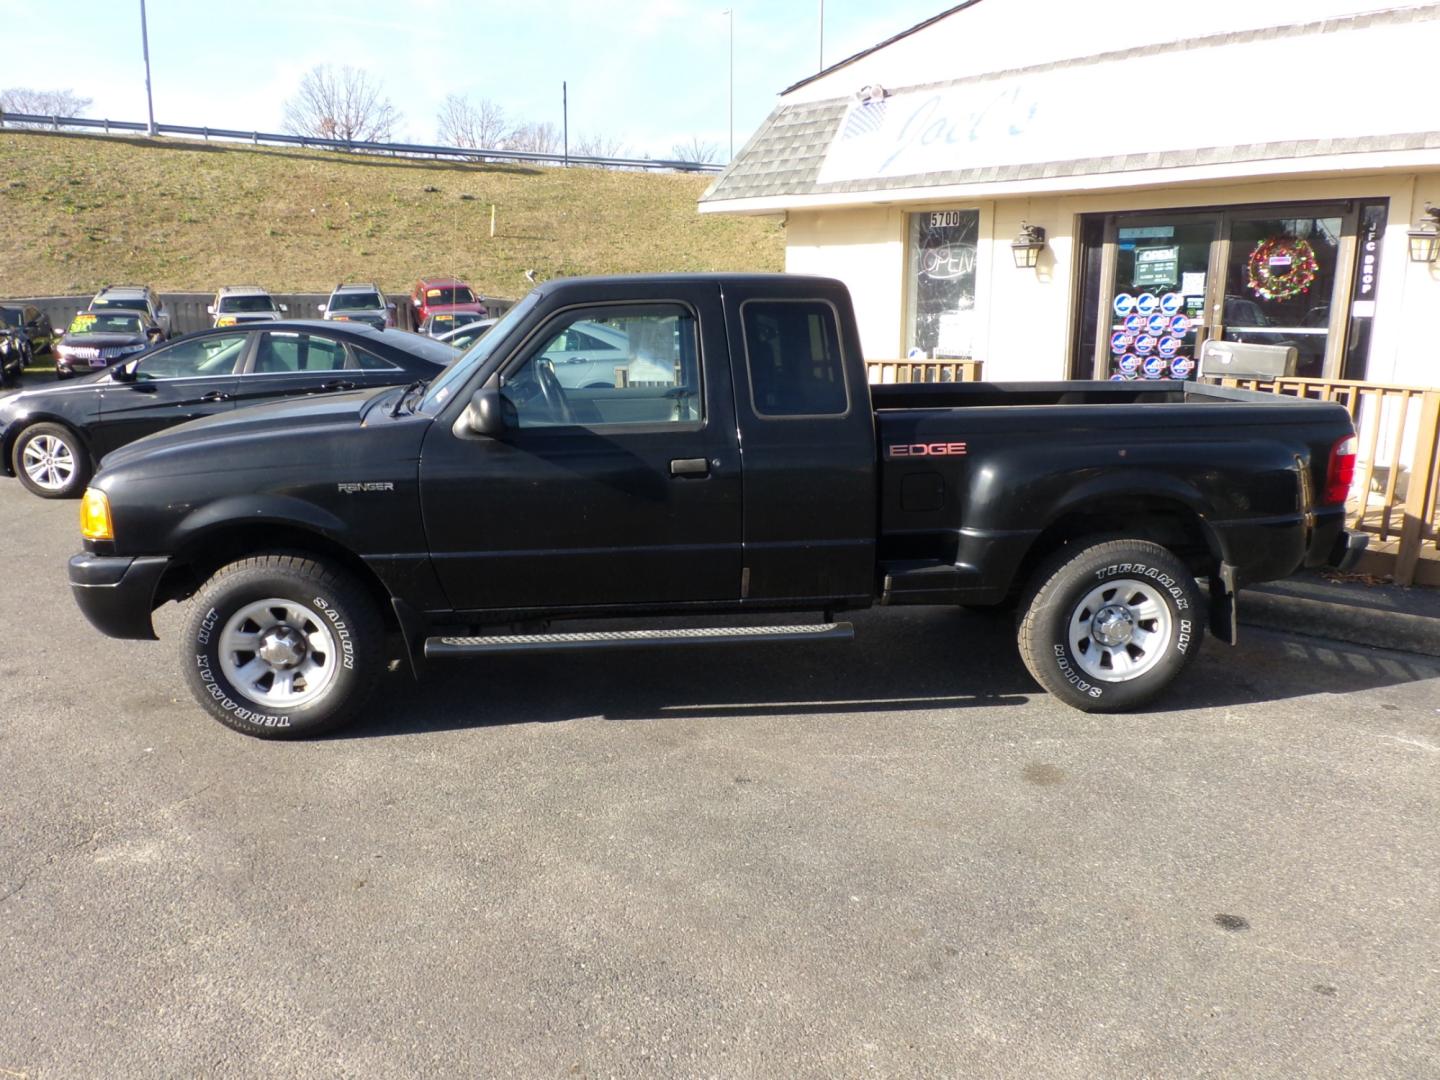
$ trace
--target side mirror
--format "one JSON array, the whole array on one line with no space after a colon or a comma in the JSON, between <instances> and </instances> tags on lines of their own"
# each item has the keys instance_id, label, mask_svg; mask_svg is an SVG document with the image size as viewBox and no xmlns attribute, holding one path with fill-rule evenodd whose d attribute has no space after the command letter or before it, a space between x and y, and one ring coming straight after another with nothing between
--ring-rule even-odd
<instances>
[{"instance_id":1,"label":"side mirror","mask_svg":"<svg viewBox=\"0 0 1440 1080\"><path fill-rule=\"evenodd\" d=\"M212 316L216 314L216 306L212 304L213 305L207 305L206 310L208 314L212 315Z\"/></svg>"},{"instance_id":2,"label":"side mirror","mask_svg":"<svg viewBox=\"0 0 1440 1080\"><path fill-rule=\"evenodd\" d=\"M113 381L119 383L132 383L136 381L135 365L133 361L111 367L109 371L109 378Z\"/></svg>"},{"instance_id":3,"label":"side mirror","mask_svg":"<svg viewBox=\"0 0 1440 1080\"><path fill-rule=\"evenodd\" d=\"M474 393L462 417L462 422L467 429L477 435L489 438L500 438L506 429L502 408L502 399L498 389L490 388L481 388Z\"/></svg>"},{"instance_id":4,"label":"side mirror","mask_svg":"<svg viewBox=\"0 0 1440 1080\"><path fill-rule=\"evenodd\" d=\"M284 304L279 304L278 306L280 313L288 313L288 305Z\"/></svg>"},{"instance_id":5,"label":"side mirror","mask_svg":"<svg viewBox=\"0 0 1440 1080\"><path fill-rule=\"evenodd\" d=\"M163 336L163 329L159 327L152 327L147 330L147 336L153 341L159 341Z\"/></svg>"},{"instance_id":6,"label":"side mirror","mask_svg":"<svg viewBox=\"0 0 1440 1080\"><path fill-rule=\"evenodd\" d=\"M327 304L317 304L317 309L320 313L324 314L327 309Z\"/></svg>"}]
</instances>

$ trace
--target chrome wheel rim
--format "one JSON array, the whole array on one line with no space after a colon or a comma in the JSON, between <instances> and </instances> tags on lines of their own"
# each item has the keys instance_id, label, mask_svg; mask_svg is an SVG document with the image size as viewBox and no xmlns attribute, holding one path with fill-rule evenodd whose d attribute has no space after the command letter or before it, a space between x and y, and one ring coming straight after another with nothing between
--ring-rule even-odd
<instances>
[{"instance_id":1,"label":"chrome wheel rim","mask_svg":"<svg viewBox=\"0 0 1440 1080\"><path fill-rule=\"evenodd\" d=\"M1073 607L1068 623L1068 641L1071 653L1079 667L1095 681L1110 683L1126 682L1146 674L1163 658L1172 640L1174 624L1169 607L1159 589L1150 582L1134 579L1116 579L1092 589Z\"/></svg>"},{"instance_id":2,"label":"chrome wheel rim","mask_svg":"<svg viewBox=\"0 0 1440 1080\"><path fill-rule=\"evenodd\" d=\"M219 665L232 687L252 703L271 709L295 708L317 699L328 689L337 674L339 659L334 636L324 621L299 603L284 598L269 598L244 606L226 621L219 638Z\"/></svg>"},{"instance_id":3,"label":"chrome wheel rim","mask_svg":"<svg viewBox=\"0 0 1440 1080\"><path fill-rule=\"evenodd\" d=\"M28 478L38 486L51 491L63 489L70 481L76 469L75 455L71 447L60 438L50 435L40 435L28 441L22 452L22 466Z\"/></svg>"}]
</instances>

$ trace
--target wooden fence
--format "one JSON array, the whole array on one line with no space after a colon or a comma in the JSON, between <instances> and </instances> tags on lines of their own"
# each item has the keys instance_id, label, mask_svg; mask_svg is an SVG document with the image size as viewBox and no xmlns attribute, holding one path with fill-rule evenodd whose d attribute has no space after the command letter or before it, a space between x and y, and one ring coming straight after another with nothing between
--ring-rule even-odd
<instances>
[{"instance_id":1,"label":"wooden fence","mask_svg":"<svg viewBox=\"0 0 1440 1080\"><path fill-rule=\"evenodd\" d=\"M1379 384L1345 380L1284 378L1269 382L1241 379L1223 379L1225 385L1340 403L1348 409L1359 435L1359 459L1348 509L1350 527L1371 533L1375 555L1368 559L1373 568L1388 573L1399 585L1415 584L1418 574L1424 584L1440 584L1440 507L1440 389Z\"/></svg>"},{"instance_id":2,"label":"wooden fence","mask_svg":"<svg viewBox=\"0 0 1440 1080\"><path fill-rule=\"evenodd\" d=\"M866 360L869 383L940 383L981 381L983 361L964 359L944 360Z\"/></svg>"}]
</instances>

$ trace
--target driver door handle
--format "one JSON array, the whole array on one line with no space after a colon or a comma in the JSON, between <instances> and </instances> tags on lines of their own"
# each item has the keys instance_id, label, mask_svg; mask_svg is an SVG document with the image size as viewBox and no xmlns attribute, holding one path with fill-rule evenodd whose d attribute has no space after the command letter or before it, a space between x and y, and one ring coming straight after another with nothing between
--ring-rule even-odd
<instances>
[{"instance_id":1,"label":"driver door handle","mask_svg":"<svg viewBox=\"0 0 1440 1080\"><path fill-rule=\"evenodd\" d=\"M355 385L352 381L346 380L337 380L322 384L321 389L324 391L341 391L354 389Z\"/></svg>"},{"instance_id":2,"label":"driver door handle","mask_svg":"<svg viewBox=\"0 0 1440 1080\"><path fill-rule=\"evenodd\" d=\"M227 401L231 399L231 395L222 391L216 390L203 395L199 400L208 403Z\"/></svg>"},{"instance_id":3,"label":"driver door handle","mask_svg":"<svg viewBox=\"0 0 1440 1080\"><path fill-rule=\"evenodd\" d=\"M674 459L670 462L670 475L677 478L688 477L702 478L709 475L709 464L707 458L702 458Z\"/></svg>"}]
</instances>

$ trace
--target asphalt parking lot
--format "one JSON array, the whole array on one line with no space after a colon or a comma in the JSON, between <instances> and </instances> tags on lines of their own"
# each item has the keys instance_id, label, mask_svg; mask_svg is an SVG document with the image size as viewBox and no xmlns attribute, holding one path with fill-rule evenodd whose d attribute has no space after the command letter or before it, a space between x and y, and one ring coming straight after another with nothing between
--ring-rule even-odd
<instances>
[{"instance_id":1,"label":"asphalt parking lot","mask_svg":"<svg viewBox=\"0 0 1440 1080\"><path fill-rule=\"evenodd\" d=\"M761 1076L1435 1076L1440 1033L1440 661L1248 630L1238 651L1212 643L1159 710L1129 717L1082 716L1048 699L1024 675L1004 619L939 610L861 614L856 646L508 660L443 669L426 686L388 677L368 720L333 739L292 745L250 741L206 718L183 690L174 658L178 608L161 613L161 644L111 642L88 629L67 595L64 559L76 546L76 504L42 502L3 479L0 686L0 1077L188 1075Z\"/></svg>"}]
</instances>

